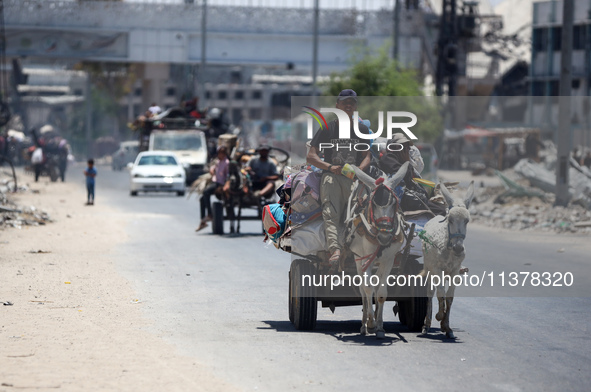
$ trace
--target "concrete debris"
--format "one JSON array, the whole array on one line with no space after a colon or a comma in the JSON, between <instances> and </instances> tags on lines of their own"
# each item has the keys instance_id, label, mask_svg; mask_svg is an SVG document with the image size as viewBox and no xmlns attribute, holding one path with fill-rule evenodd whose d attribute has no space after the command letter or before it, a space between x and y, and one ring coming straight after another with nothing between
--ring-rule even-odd
<instances>
[{"instance_id":1,"label":"concrete debris","mask_svg":"<svg viewBox=\"0 0 591 392\"><path fill-rule=\"evenodd\" d=\"M34 206L22 207L15 204L10 198L11 193L7 192L2 192L0 189L0 229L8 227L18 228L19 230L23 226L35 226L44 225L48 222L52 222L51 217L44 211L39 210ZM18 192L25 192L30 191L26 188L19 188Z\"/></svg>"},{"instance_id":2,"label":"concrete debris","mask_svg":"<svg viewBox=\"0 0 591 392\"><path fill-rule=\"evenodd\" d=\"M579 166L575 160L571 159L569 171L569 191L571 199L571 203L577 204L587 209L591 209L591 174L587 168ZM555 193L555 188L556 180L554 172L547 169L543 163L538 163L525 159L523 159L516 164L514 168L515 172L528 179L531 185L540 189L546 192Z\"/></svg>"},{"instance_id":3,"label":"concrete debris","mask_svg":"<svg viewBox=\"0 0 591 392\"><path fill-rule=\"evenodd\" d=\"M555 145L551 141L546 141L544 150L540 155L540 162L524 159L520 160L514 167L497 174L502 186L491 186L478 189L476 195L475 202L470 209L474 221L478 221L492 226L518 230L538 230L569 233L591 233L591 171L586 167L579 165L575 159L570 158L569 179L571 201L568 207L554 207L555 194L557 153Z\"/></svg>"},{"instance_id":4,"label":"concrete debris","mask_svg":"<svg viewBox=\"0 0 591 392\"><path fill-rule=\"evenodd\" d=\"M490 226L516 230L534 230L551 232L574 233L591 233L591 211L578 204L571 203L569 207L553 207L555 197L553 193L541 192L545 197L511 196L499 197L506 194L506 188L502 186L477 188L475 201L470 207L472 221L483 223ZM516 170L509 169L504 171L504 175L524 188L530 185L529 181L519 177Z\"/></svg>"},{"instance_id":5,"label":"concrete debris","mask_svg":"<svg viewBox=\"0 0 591 392\"><path fill-rule=\"evenodd\" d=\"M476 203L470 206L472 221L484 223L491 226L517 230L536 230L560 232L585 233L591 233L591 211L577 205L566 208L560 207L553 207L551 203L542 201L536 198L527 198L513 199L503 204L493 204L494 196L482 203ZM499 187L498 194L502 193L504 189ZM490 188L484 191L491 193Z\"/></svg>"},{"instance_id":6,"label":"concrete debris","mask_svg":"<svg viewBox=\"0 0 591 392\"><path fill-rule=\"evenodd\" d=\"M587 221L583 222L576 223L573 225L577 228L584 228L591 227L591 221Z\"/></svg>"}]
</instances>

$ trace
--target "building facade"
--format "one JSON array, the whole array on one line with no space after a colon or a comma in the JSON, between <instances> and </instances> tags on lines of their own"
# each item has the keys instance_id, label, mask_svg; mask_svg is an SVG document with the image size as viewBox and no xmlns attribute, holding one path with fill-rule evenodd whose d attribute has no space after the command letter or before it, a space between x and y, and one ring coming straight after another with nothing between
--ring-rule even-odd
<instances>
[{"instance_id":1,"label":"building facade","mask_svg":"<svg viewBox=\"0 0 591 392\"><path fill-rule=\"evenodd\" d=\"M561 61L562 22L563 18L562 11L563 5L562 1L546 1L533 4L531 77L530 91L532 96L559 96L560 65ZM576 96L587 96L591 91L591 65L590 61L591 51L591 3L587 0L575 0L572 63L572 94Z\"/></svg>"}]
</instances>

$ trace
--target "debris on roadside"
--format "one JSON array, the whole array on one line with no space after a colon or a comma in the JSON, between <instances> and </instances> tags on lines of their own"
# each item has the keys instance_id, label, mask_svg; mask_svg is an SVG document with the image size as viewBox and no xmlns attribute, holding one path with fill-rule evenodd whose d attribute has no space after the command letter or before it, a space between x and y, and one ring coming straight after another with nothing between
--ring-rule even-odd
<instances>
[{"instance_id":1,"label":"debris on roadside","mask_svg":"<svg viewBox=\"0 0 591 392\"><path fill-rule=\"evenodd\" d=\"M10 193L0 190L0 228L11 227L20 229L23 226L35 226L44 225L48 222L53 222L49 214L44 211L38 209L34 206L22 207L15 204L10 198ZM34 191L24 187L19 187L19 192Z\"/></svg>"},{"instance_id":2,"label":"debris on roadside","mask_svg":"<svg viewBox=\"0 0 591 392\"><path fill-rule=\"evenodd\" d=\"M580 206L571 204L568 208L553 205L555 196L550 193L545 193L544 198L528 196L502 196L507 192L503 186L477 189L475 201L470 207L471 216L473 221L483 223L490 226L516 230L535 230L578 233L591 233L591 211Z\"/></svg>"},{"instance_id":3,"label":"debris on roadside","mask_svg":"<svg viewBox=\"0 0 591 392\"><path fill-rule=\"evenodd\" d=\"M568 207L554 206L556 155L552 144L547 144L547 155L539 162L526 159L521 160L511 169L495 173L499 179L500 186L481 188L477 190L475 201L469 209L474 221L483 223L491 226L517 230L536 230L571 233L591 233L591 172L588 168L579 166L576 161L572 158L569 172L571 201Z\"/></svg>"}]
</instances>

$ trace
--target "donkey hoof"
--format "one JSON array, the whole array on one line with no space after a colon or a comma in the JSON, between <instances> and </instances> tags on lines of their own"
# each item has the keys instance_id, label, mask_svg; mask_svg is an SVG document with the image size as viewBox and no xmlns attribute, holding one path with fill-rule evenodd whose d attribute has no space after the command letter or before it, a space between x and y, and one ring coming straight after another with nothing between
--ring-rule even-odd
<instances>
[{"instance_id":1,"label":"donkey hoof","mask_svg":"<svg viewBox=\"0 0 591 392\"><path fill-rule=\"evenodd\" d=\"M427 335L429 330L429 328L425 326L423 326L421 333L423 335Z\"/></svg>"},{"instance_id":2,"label":"donkey hoof","mask_svg":"<svg viewBox=\"0 0 591 392\"><path fill-rule=\"evenodd\" d=\"M380 330L376 332L376 338L379 339L384 339L385 337L385 331Z\"/></svg>"},{"instance_id":3,"label":"donkey hoof","mask_svg":"<svg viewBox=\"0 0 591 392\"><path fill-rule=\"evenodd\" d=\"M362 326L360 330L360 334L364 336L367 335L367 328L364 326Z\"/></svg>"},{"instance_id":4,"label":"donkey hoof","mask_svg":"<svg viewBox=\"0 0 591 392\"><path fill-rule=\"evenodd\" d=\"M370 334L373 334L377 332L377 327L370 327L372 328L367 328L367 332Z\"/></svg>"},{"instance_id":5,"label":"donkey hoof","mask_svg":"<svg viewBox=\"0 0 591 392\"><path fill-rule=\"evenodd\" d=\"M452 330L450 328L446 333L446 338L451 339L456 339L456 338Z\"/></svg>"}]
</instances>

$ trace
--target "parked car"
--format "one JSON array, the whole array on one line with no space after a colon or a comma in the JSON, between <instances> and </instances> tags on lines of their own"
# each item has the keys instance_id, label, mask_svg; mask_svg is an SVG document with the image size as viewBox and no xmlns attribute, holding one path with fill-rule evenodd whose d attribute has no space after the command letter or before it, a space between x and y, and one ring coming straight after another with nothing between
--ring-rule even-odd
<instances>
[{"instance_id":1,"label":"parked car","mask_svg":"<svg viewBox=\"0 0 591 392\"><path fill-rule=\"evenodd\" d=\"M120 147L112 156L112 169L118 171L122 170L129 163L134 162L138 154L139 148L139 141L126 141L120 143Z\"/></svg>"},{"instance_id":2,"label":"parked car","mask_svg":"<svg viewBox=\"0 0 591 392\"><path fill-rule=\"evenodd\" d=\"M148 192L176 192L179 197L185 195L185 171L183 167L175 154L171 152L161 151L147 151L139 154L131 167L130 174L130 195L136 197L139 191Z\"/></svg>"}]
</instances>

